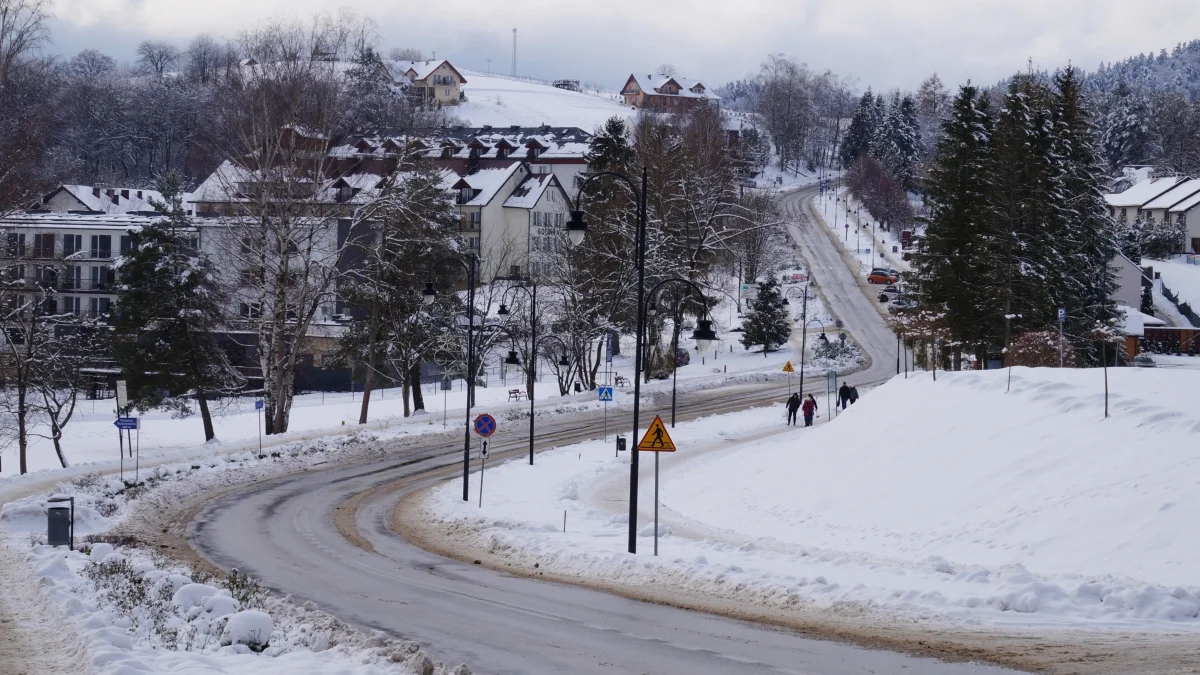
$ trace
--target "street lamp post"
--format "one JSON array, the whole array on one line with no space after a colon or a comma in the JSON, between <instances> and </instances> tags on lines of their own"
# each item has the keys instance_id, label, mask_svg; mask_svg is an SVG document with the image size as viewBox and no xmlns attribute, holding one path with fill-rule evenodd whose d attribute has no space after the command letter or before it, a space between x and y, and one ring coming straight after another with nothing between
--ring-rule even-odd
<instances>
[{"instance_id":1,"label":"street lamp post","mask_svg":"<svg viewBox=\"0 0 1200 675\"><path fill-rule=\"evenodd\" d=\"M697 319L697 326L692 335L697 344L698 351L702 354L707 352L712 343L717 337L711 326L711 321L708 317L707 299L699 287L692 282L681 278L671 278L659 282L647 294L646 314L653 317L657 311L657 293L664 285L672 283L681 284L695 291L697 296L700 300L704 314ZM677 391L677 362L675 353L678 349L677 342L677 330L673 330L673 337L672 342L673 350L671 356L673 368L671 427L675 427ZM679 312L675 311L675 320L679 320Z\"/></svg>"},{"instance_id":2,"label":"street lamp post","mask_svg":"<svg viewBox=\"0 0 1200 675\"><path fill-rule=\"evenodd\" d=\"M476 279L478 271L478 258L473 254L469 254L465 263L461 258L447 257L434 262L429 268L430 277L437 266L446 262L453 262L465 268L467 272L468 298L467 309L467 379L464 436L463 480L463 501L469 501L470 441L471 426L470 419L473 402L475 373L474 346L474 307ZM432 281L428 281L422 295L425 306L432 304L437 294Z\"/></svg>"},{"instance_id":3,"label":"street lamp post","mask_svg":"<svg viewBox=\"0 0 1200 675\"><path fill-rule=\"evenodd\" d=\"M529 452L530 452L529 463L533 465L533 460L535 429L535 415L532 391L532 383L535 379L536 375L537 348L540 343L549 340L557 341L563 348L563 354L559 363L560 368L571 366L567 359L569 348L565 341L554 335L546 335L536 339L531 339L530 346L528 372L531 384L530 395ZM522 365L514 349L510 351L504 362L507 373L512 374Z\"/></svg>"},{"instance_id":4,"label":"street lamp post","mask_svg":"<svg viewBox=\"0 0 1200 675\"><path fill-rule=\"evenodd\" d=\"M823 324L819 319L815 319L806 320L803 325L802 332L801 364L800 377L800 391L803 391L805 373L806 353L806 337L807 327L809 323L815 322L821 327L822 331L819 339L823 344L828 345L829 341L823 330Z\"/></svg>"},{"instance_id":5,"label":"street lamp post","mask_svg":"<svg viewBox=\"0 0 1200 675\"><path fill-rule=\"evenodd\" d=\"M529 382L527 394L530 404L530 417L529 460L531 466L534 462L534 436L533 432L535 373L536 361L535 354L537 339L537 284L535 280L530 287L520 286L512 286L507 290L505 295L516 288L526 292L531 299L530 314L530 330L529 351L530 355ZM500 307L497 313L501 317L509 315L509 311L503 301L506 296L502 296Z\"/></svg>"}]
</instances>

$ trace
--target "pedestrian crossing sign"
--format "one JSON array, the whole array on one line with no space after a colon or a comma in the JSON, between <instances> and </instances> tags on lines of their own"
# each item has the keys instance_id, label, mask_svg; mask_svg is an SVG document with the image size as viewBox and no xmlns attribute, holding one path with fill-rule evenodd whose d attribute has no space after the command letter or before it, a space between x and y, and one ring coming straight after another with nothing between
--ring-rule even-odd
<instances>
[{"instance_id":1,"label":"pedestrian crossing sign","mask_svg":"<svg viewBox=\"0 0 1200 675\"><path fill-rule=\"evenodd\" d=\"M790 360L785 363L783 367L782 372L787 373L795 373L794 368Z\"/></svg>"},{"instance_id":2,"label":"pedestrian crossing sign","mask_svg":"<svg viewBox=\"0 0 1200 675\"><path fill-rule=\"evenodd\" d=\"M636 448L640 451L663 452L675 452L677 449L669 435L665 426L660 416L656 416L654 420L649 427Z\"/></svg>"},{"instance_id":3,"label":"pedestrian crossing sign","mask_svg":"<svg viewBox=\"0 0 1200 675\"><path fill-rule=\"evenodd\" d=\"M598 389L598 400L604 402L611 402L613 399L613 389L609 386L600 386Z\"/></svg>"}]
</instances>

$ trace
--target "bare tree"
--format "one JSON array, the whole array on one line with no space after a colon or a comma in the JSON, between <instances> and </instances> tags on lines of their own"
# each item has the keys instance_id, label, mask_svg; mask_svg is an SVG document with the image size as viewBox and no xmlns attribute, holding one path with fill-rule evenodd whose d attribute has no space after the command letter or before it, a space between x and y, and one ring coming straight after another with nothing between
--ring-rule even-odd
<instances>
[{"instance_id":1,"label":"bare tree","mask_svg":"<svg viewBox=\"0 0 1200 675\"><path fill-rule=\"evenodd\" d=\"M678 75L678 70L674 65L667 63L663 63L657 67L656 72L666 77L674 77Z\"/></svg>"},{"instance_id":2,"label":"bare tree","mask_svg":"<svg viewBox=\"0 0 1200 675\"><path fill-rule=\"evenodd\" d=\"M48 23L52 17L50 0L0 0L0 88L7 83L10 70L19 62L30 58L49 38Z\"/></svg>"},{"instance_id":3,"label":"bare tree","mask_svg":"<svg viewBox=\"0 0 1200 675\"><path fill-rule=\"evenodd\" d=\"M422 50L411 47L393 47L388 54L388 58L397 61L420 61L425 60Z\"/></svg>"},{"instance_id":4,"label":"bare tree","mask_svg":"<svg viewBox=\"0 0 1200 675\"><path fill-rule=\"evenodd\" d=\"M167 42L163 41L146 40L140 43L137 48L136 52L138 56L137 62L143 71L153 74L158 77L162 77L166 71L178 61L181 55L179 49Z\"/></svg>"},{"instance_id":5,"label":"bare tree","mask_svg":"<svg viewBox=\"0 0 1200 675\"><path fill-rule=\"evenodd\" d=\"M211 84L220 72L223 52L223 47L213 38L205 33L194 37L184 54L185 60L185 70L188 76L203 85Z\"/></svg>"}]
</instances>

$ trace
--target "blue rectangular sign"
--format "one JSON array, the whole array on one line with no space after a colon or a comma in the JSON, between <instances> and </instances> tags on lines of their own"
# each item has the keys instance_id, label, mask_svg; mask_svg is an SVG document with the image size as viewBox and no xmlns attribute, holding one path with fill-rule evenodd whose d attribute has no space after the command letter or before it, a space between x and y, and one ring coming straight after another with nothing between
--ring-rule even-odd
<instances>
[{"instance_id":1,"label":"blue rectangular sign","mask_svg":"<svg viewBox=\"0 0 1200 675\"><path fill-rule=\"evenodd\" d=\"M120 417L115 420L114 425L121 430L133 430L139 428L139 418L135 417Z\"/></svg>"},{"instance_id":2,"label":"blue rectangular sign","mask_svg":"<svg viewBox=\"0 0 1200 675\"><path fill-rule=\"evenodd\" d=\"M255 409L257 410L261 410L264 408L264 404L263 400L259 399L255 401Z\"/></svg>"},{"instance_id":3,"label":"blue rectangular sign","mask_svg":"<svg viewBox=\"0 0 1200 675\"><path fill-rule=\"evenodd\" d=\"M602 386L598 388L598 400L604 402L611 402L613 399L613 388L610 386Z\"/></svg>"},{"instance_id":4,"label":"blue rectangular sign","mask_svg":"<svg viewBox=\"0 0 1200 675\"><path fill-rule=\"evenodd\" d=\"M613 340L615 339L615 335L613 331L609 331L607 336L606 353L606 362L611 363L613 359Z\"/></svg>"}]
</instances>

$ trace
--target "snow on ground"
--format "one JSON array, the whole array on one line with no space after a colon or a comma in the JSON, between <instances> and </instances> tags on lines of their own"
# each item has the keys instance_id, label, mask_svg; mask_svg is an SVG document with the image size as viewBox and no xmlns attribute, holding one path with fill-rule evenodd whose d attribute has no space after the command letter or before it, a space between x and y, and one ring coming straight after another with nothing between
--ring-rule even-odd
<instances>
[{"instance_id":1,"label":"snow on ground","mask_svg":"<svg viewBox=\"0 0 1200 675\"><path fill-rule=\"evenodd\" d=\"M453 113L472 126L490 125L498 128L513 125L528 126L549 125L579 127L591 133L613 115L626 119L636 112L608 96L564 90L541 84L488 75L471 71L464 71L467 83L463 86L468 100L454 108Z\"/></svg>"},{"instance_id":2,"label":"snow on ground","mask_svg":"<svg viewBox=\"0 0 1200 675\"><path fill-rule=\"evenodd\" d=\"M0 589L32 567L32 579L42 588L34 599L42 616L66 617L57 630L65 636L77 634L76 658L89 663L97 675L139 672L193 672L265 675L339 672L351 675L418 673L465 675L471 671L433 662L416 643L397 641L381 633L361 634L309 603L299 606L271 594L243 576L216 577L194 571L109 533L121 523L145 518L210 490L340 460L377 456L386 451L386 437L352 434L337 438L288 443L261 460L253 451L161 466L143 475L144 485L130 489L113 476L87 475L57 486L56 492L76 498L76 551L44 545L48 493L36 494L5 504L0 512L0 552L10 564L0 570Z\"/></svg>"},{"instance_id":3,"label":"snow on ground","mask_svg":"<svg viewBox=\"0 0 1200 675\"><path fill-rule=\"evenodd\" d=\"M1178 255L1166 260L1145 259L1144 264L1153 267L1154 271L1160 273L1163 285L1175 295L1181 304L1186 301L1195 311L1200 311L1200 263L1200 256L1188 256ZM1190 322L1185 319L1179 326L1190 326ZM1170 305L1170 301L1164 300L1165 304Z\"/></svg>"},{"instance_id":4,"label":"snow on ground","mask_svg":"<svg viewBox=\"0 0 1200 675\"><path fill-rule=\"evenodd\" d=\"M589 443L543 454L535 468L516 462L489 469L483 508L461 501L456 483L434 489L426 502L430 517L471 537L475 545L518 566L538 564L545 573L635 586L651 584L778 609L850 609L891 617L1012 627L1050 626L1188 631L1200 629L1200 575L1190 562L1198 554L1191 528L1200 517L1200 507L1191 496L1200 480L1200 459L1194 454L1200 426L1187 406L1200 394L1200 381L1185 371L1165 369L1109 369L1112 416L1103 420L1103 384L1099 370L1017 369L1005 394L1007 371L918 374L879 386L835 420L810 429L783 428L781 406L684 423L671 432L681 451L663 458L660 558L651 557L652 457L643 454L639 555L624 553L628 458L613 458L611 446Z\"/></svg>"}]
</instances>

